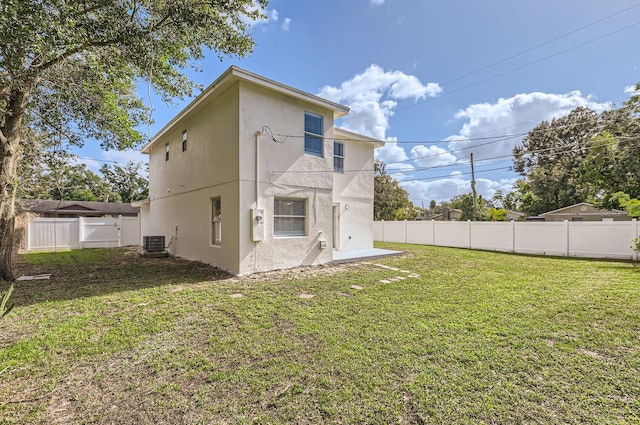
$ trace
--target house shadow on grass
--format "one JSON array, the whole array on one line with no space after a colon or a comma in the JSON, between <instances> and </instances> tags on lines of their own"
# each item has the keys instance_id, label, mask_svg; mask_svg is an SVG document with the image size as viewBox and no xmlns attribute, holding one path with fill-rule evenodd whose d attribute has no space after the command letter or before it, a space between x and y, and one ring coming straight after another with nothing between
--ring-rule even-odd
<instances>
[{"instance_id":1,"label":"house shadow on grass","mask_svg":"<svg viewBox=\"0 0 640 425\"><path fill-rule=\"evenodd\" d=\"M164 286L225 280L234 276L215 267L203 263L186 260L174 257L150 258L143 257L139 248L125 247L126 248L91 249L57 252L23 254L17 257L15 265L15 276L51 274L51 278L47 280L16 281L12 300L16 306L25 306L48 301L59 301L104 295L117 292Z\"/></svg>"}]
</instances>

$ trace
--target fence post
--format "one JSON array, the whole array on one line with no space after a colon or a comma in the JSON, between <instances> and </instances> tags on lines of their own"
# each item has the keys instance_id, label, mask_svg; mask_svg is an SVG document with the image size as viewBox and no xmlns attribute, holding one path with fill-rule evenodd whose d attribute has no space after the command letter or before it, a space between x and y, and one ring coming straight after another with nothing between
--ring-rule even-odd
<instances>
[{"instance_id":1,"label":"fence post","mask_svg":"<svg viewBox=\"0 0 640 425\"><path fill-rule=\"evenodd\" d=\"M632 225L635 225L635 238L640 238L640 229L639 225L638 220L637 218L633 218L632 221ZM640 258L640 253L637 251L633 251L632 260L637 262Z\"/></svg>"},{"instance_id":2,"label":"fence post","mask_svg":"<svg viewBox=\"0 0 640 425\"><path fill-rule=\"evenodd\" d=\"M385 221L383 220L380 221L382 228L382 242L386 242L385 237Z\"/></svg>"},{"instance_id":3,"label":"fence post","mask_svg":"<svg viewBox=\"0 0 640 425\"><path fill-rule=\"evenodd\" d=\"M404 236L405 244L409 243L408 242L408 226L406 218L404 221L405 225Z\"/></svg>"},{"instance_id":4,"label":"fence post","mask_svg":"<svg viewBox=\"0 0 640 425\"><path fill-rule=\"evenodd\" d=\"M570 249L570 231L569 222L568 220L564 220L565 227L566 231L565 233L566 237L566 257L569 257Z\"/></svg>"},{"instance_id":5,"label":"fence post","mask_svg":"<svg viewBox=\"0 0 640 425\"><path fill-rule=\"evenodd\" d=\"M122 247L123 245L123 217L124 216L120 215L118 217L118 247Z\"/></svg>"},{"instance_id":6,"label":"fence post","mask_svg":"<svg viewBox=\"0 0 640 425\"><path fill-rule=\"evenodd\" d=\"M81 216L79 218L78 216L79 224L79 239L78 243L81 249L83 248L84 241L85 237L85 217Z\"/></svg>"},{"instance_id":7,"label":"fence post","mask_svg":"<svg viewBox=\"0 0 640 425\"><path fill-rule=\"evenodd\" d=\"M471 230L472 224L471 220L467 220L468 224L468 247L470 250L472 246L471 235Z\"/></svg>"},{"instance_id":8,"label":"fence post","mask_svg":"<svg viewBox=\"0 0 640 425\"><path fill-rule=\"evenodd\" d=\"M435 234L436 230L436 224L434 219L431 220L432 224L432 245L435 246L436 236Z\"/></svg>"},{"instance_id":9,"label":"fence post","mask_svg":"<svg viewBox=\"0 0 640 425\"><path fill-rule=\"evenodd\" d=\"M27 252L30 252L31 250L31 239L30 241L31 235L31 225L32 221L30 218L27 223L26 235L27 241Z\"/></svg>"}]
</instances>

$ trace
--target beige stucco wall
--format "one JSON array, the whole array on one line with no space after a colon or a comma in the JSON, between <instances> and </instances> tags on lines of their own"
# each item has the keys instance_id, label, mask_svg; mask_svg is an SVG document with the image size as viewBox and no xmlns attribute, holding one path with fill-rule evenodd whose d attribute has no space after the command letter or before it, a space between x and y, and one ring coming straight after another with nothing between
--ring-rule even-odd
<instances>
[{"instance_id":1,"label":"beige stucco wall","mask_svg":"<svg viewBox=\"0 0 640 425\"><path fill-rule=\"evenodd\" d=\"M374 148L372 143L347 140L341 140L344 144L345 157L344 166L345 173L334 173L334 183L333 202L339 207L339 235L336 248L340 250L369 249L373 247L373 203L374 181Z\"/></svg>"},{"instance_id":2,"label":"beige stucco wall","mask_svg":"<svg viewBox=\"0 0 640 425\"><path fill-rule=\"evenodd\" d=\"M150 205L143 213L142 235L164 235L167 242L171 241L170 252L175 255L212 264L234 273L241 274L329 262L333 256L333 206L338 203L340 210L340 249L370 248L373 244L372 220L373 212L373 145L369 143L345 142L345 170L364 169L365 173L334 174L333 169L333 111L302 100L297 100L240 79L222 93L215 93L161 136L150 151ZM306 236L275 237L273 210L275 197L305 199L307 208ZM304 111L324 116L324 158L304 154ZM211 246L211 197L220 196L222 204L222 246ZM264 209L264 236L262 241L254 242L251 236L251 208ZM188 132L188 147L186 152L181 152L182 132L185 128ZM165 145L170 142L170 160L165 162ZM271 131L258 136L267 125ZM326 248L321 248L320 240L326 240Z\"/></svg>"},{"instance_id":3,"label":"beige stucco wall","mask_svg":"<svg viewBox=\"0 0 640 425\"><path fill-rule=\"evenodd\" d=\"M241 83L240 94L240 195L240 261L239 274L305 265L320 264L332 261L331 237L332 223L332 199L333 177L332 137L333 119L331 111L319 109L300 101L296 101L248 83ZM275 197L305 199L307 207L307 236L275 237L273 226L273 206ZM323 158L304 154L304 114L305 110L322 116L325 134ZM252 242L250 209L256 207L255 175L256 135L267 125L275 136L277 143L269 136L258 137L259 162L258 167L258 196L257 207L265 211L264 239L259 242ZM319 239L327 239L327 248L320 249Z\"/></svg>"},{"instance_id":4,"label":"beige stucco wall","mask_svg":"<svg viewBox=\"0 0 640 425\"><path fill-rule=\"evenodd\" d=\"M238 127L238 85L236 84L217 96L213 96L193 113L187 116L169 132L163 135L152 147L149 159L150 202L148 215L143 217L143 235L164 235L171 254L216 265L237 274L239 246L237 231L239 218L238 145L237 141ZM211 197L220 196L222 205L222 246L211 246ZM185 128L188 133L187 151L182 152L182 132ZM170 143L170 161L165 161L165 143Z\"/></svg>"}]
</instances>

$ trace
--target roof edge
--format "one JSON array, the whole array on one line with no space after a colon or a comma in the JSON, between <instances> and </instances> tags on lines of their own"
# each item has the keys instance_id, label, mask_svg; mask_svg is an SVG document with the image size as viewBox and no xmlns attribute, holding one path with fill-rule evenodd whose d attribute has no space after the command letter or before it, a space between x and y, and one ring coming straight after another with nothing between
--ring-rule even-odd
<instances>
[{"instance_id":1,"label":"roof edge","mask_svg":"<svg viewBox=\"0 0 640 425\"><path fill-rule=\"evenodd\" d=\"M245 81L294 98L312 103L330 110L334 112L334 119L347 115L351 108L303 91L267 78L262 76L232 65L176 115L142 147L141 152L146 154L150 153L150 148L154 145L157 140L168 132L183 118L194 110L204 101L215 92L217 88L233 81Z\"/></svg>"},{"instance_id":2,"label":"roof edge","mask_svg":"<svg viewBox=\"0 0 640 425\"><path fill-rule=\"evenodd\" d=\"M386 142L375 138L358 133L338 127L333 127L334 135L343 136L343 139L349 141L354 141L368 143L373 143L376 148L384 146ZM335 138L340 140L340 137Z\"/></svg>"}]
</instances>

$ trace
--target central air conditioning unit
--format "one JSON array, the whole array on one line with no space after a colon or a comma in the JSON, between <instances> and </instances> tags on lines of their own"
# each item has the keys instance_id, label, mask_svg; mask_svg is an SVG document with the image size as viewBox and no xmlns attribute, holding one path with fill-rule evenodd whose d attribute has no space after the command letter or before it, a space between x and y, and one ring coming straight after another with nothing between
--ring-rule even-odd
<instances>
[{"instance_id":1,"label":"central air conditioning unit","mask_svg":"<svg viewBox=\"0 0 640 425\"><path fill-rule=\"evenodd\" d=\"M165 250L165 236L143 236L143 248L145 252L160 252Z\"/></svg>"}]
</instances>

